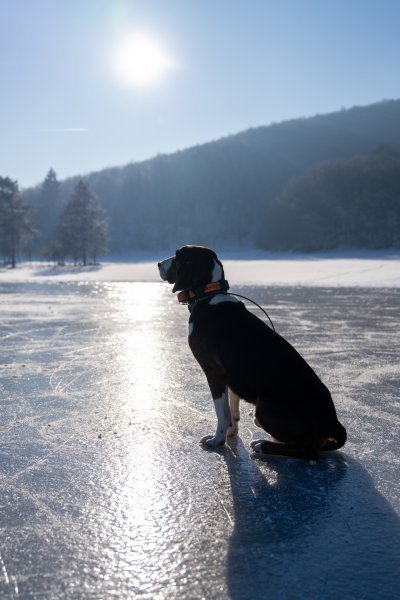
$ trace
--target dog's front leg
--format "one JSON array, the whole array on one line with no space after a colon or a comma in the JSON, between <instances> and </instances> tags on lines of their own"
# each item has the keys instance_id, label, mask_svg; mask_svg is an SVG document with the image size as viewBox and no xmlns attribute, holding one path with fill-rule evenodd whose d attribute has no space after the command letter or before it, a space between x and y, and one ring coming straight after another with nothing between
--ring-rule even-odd
<instances>
[{"instance_id":1,"label":"dog's front leg","mask_svg":"<svg viewBox=\"0 0 400 600\"><path fill-rule=\"evenodd\" d=\"M217 417L217 427L214 436L211 435L205 436L201 439L201 443L209 447L216 447L224 444L226 440L227 432L231 422L228 392L228 387L226 386L224 391L221 396L214 398L214 405Z\"/></svg>"},{"instance_id":2,"label":"dog's front leg","mask_svg":"<svg viewBox=\"0 0 400 600\"><path fill-rule=\"evenodd\" d=\"M227 433L228 437L235 437L238 433L238 423L240 419L240 414L239 405L240 399L238 395L229 388L229 402L231 417L231 423Z\"/></svg>"}]
</instances>

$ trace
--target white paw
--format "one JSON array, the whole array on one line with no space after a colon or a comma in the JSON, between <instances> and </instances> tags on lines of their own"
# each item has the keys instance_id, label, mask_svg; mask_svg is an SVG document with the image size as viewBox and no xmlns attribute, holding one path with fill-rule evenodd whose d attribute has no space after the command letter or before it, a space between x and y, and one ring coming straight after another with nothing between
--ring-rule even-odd
<instances>
[{"instance_id":1,"label":"white paw","mask_svg":"<svg viewBox=\"0 0 400 600\"><path fill-rule=\"evenodd\" d=\"M260 443L256 444L253 447L254 452L258 453L262 453L262 444Z\"/></svg>"},{"instance_id":2,"label":"white paw","mask_svg":"<svg viewBox=\"0 0 400 600\"><path fill-rule=\"evenodd\" d=\"M228 428L227 432L227 436L229 437L233 437L238 435L238 430L239 430L238 426L238 422L235 420L232 425Z\"/></svg>"},{"instance_id":3,"label":"white paw","mask_svg":"<svg viewBox=\"0 0 400 600\"><path fill-rule=\"evenodd\" d=\"M216 436L209 435L202 438L201 437L200 443L208 447L217 447L225 444L225 438L216 437Z\"/></svg>"}]
</instances>

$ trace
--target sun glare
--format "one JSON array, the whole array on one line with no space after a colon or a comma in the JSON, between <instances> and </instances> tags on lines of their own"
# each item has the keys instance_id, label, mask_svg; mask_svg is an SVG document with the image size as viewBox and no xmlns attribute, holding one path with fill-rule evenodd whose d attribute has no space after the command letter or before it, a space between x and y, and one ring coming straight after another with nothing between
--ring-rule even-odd
<instances>
[{"instance_id":1,"label":"sun glare","mask_svg":"<svg viewBox=\"0 0 400 600\"><path fill-rule=\"evenodd\" d=\"M113 69L120 80L125 84L140 87L145 87L157 84L161 82L166 73L174 67L174 62L160 42L154 38L146 34L133 34L123 39L116 47L113 58Z\"/></svg>"}]
</instances>

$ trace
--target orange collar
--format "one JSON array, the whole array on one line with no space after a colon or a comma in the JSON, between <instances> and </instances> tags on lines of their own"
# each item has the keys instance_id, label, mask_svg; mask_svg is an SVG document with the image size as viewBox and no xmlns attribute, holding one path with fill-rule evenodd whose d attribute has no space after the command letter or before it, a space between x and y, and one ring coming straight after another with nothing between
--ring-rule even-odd
<instances>
[{"instance_id":1,"label":"orange collar","mask_svg":"<svg viewBox=\"0 0 400 600\"><path fill-rule=\"evenodd\" d=\"M184 304L189 304L207 296L217 294L215 293L225 292L229 289L229 285L228 281L224 279L216 282L209 283L204 286L200 286L195 288L184 290L179 293L177 297L179 303Z\"/></svg>"}]
</instances>

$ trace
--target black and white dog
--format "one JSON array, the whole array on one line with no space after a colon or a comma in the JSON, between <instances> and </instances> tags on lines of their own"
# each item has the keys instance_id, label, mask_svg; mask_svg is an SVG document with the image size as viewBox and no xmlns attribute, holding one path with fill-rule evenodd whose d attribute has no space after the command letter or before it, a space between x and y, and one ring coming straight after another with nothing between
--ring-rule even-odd
<instances>
[{"instance_id":1,"label":"black and white dog","mask_svg":"<svg viewBox=\"0 0 400 600\"><path fill-rule=\"evenodd\" d=\"M334 405L329 391L309 365L287 341L245 308L244 304L236 298L226 293L229 286L225 279L223 267L214 251L203 246L184 246L176 251L175 255L158 263L161 278L174 285L172 292L179 292L177 301L187 304L190 312L189 325L189 345L206 376L213 398L218 421L215 434L203 437L201 443L209 447L214 447L224 444L227 436L237 434L239 417L239 397L255 405L255 422L273 437L274 441L260 440L252 442L251 446L256 452L314 459L318 457L318 451L336 450L344 445L346 440L346 429L338 421Z\"/></svg>"}]
</instances>

